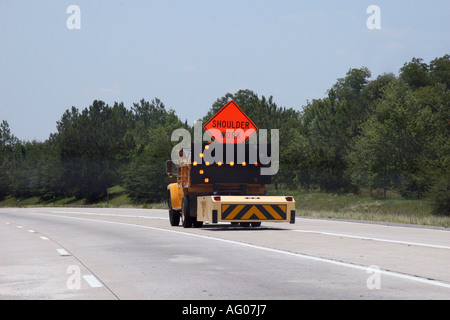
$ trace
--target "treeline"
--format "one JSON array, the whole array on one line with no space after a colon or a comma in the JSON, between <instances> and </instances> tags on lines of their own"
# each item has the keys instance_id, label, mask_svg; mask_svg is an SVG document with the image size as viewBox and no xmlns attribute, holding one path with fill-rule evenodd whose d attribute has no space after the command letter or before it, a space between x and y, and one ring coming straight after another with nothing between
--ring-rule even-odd
<instances>
[{"instance_id":1,"label":"treeline","mask_svg":"<svg viewBox=\"0 0 450 320\"><path fill-rule=\"evenodd\" d=\"M44 142L23 142L12 136L7 122L3 121L0 127L0 198L10 195L20 198L24 197L39 196L43 201L63 197L74 197L85 200L90 203L106 197L108 188L117 185L125 187L131 198L138 202L149 202L160 201L166 193L163 186L168 183L164 165L166 160L170 158L171 146L170 136L173 130L186 126L175 114L173 110L167 110L161 100L155 99L150 102L143 100L128 109L121 102L110 106L101 101L94 101L92 105L81 111L74 107L65 111L57 125L57 132L53 134Z\"/></svg>"},{"instance_id":2,"label":"treeline","mask_svg":"<svg viewBox=\"0 0 450 320\"><path fill-rule=\"evenodd\" d=\"M383 74L374 79L367 68L351 69L330 88L326 98L309 101L301 111L276 105L272 97L260 97L251 90L241 90L234 94L228 94L216 100L203 119L203 124L232 98L260 128L280 130L280 172L272 179L275 187L315 189L331 192L358 192L363 188L382 191L393 190L410 199L429 198L435 213L450 215L450 54L427 63L415 58L400 69L399 75ZM94 101L92 105L81 111L73 107L65 112L57 125L57 131L44 142L22 142L12 135L6 120L0 126L0 198L10 195L17 197L40 196L43 200L71 196L93 202L106 196L107 188L116 185L123 186L131 198L138 202L152 202L164 199L167 180L165 173L165 160L169 159L172 148L177 142L170 141L171 133L178 128L193 129L159 100L149 101L142 100L128 109L121 102L110 106L101 101Z\"/></svg>"}]
</instances>

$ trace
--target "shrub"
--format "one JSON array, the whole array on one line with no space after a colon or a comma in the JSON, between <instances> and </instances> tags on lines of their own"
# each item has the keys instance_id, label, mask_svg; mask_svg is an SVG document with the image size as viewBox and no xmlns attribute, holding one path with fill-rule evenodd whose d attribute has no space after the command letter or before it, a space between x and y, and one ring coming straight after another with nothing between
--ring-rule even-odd
<instances>
[{"instance_id":1,"label":"shrub","mask_svg":"<svg viewBox=\"0 0 450 320\"><path fill-rule=\"evenodd\" d=\"M439 215L450 216L450 171L449 171L444 175L431 187L429 194L429 200L432 211L434 215Z\"/></svg>"}]
</instances>

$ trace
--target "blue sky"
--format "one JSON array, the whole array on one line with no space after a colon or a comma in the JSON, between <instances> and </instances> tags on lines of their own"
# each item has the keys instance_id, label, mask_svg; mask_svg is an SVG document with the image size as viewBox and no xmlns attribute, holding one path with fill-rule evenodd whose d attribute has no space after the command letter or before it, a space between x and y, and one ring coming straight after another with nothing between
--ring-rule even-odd
<instances>
[{"instance_id":1,"label":"blue sky","mask_svg":"<svg viewBox=\"0 0 450 320\"><path fill-rule=\"evenodd\" d=\"M56 131L56 123L71 105L83 110L96 99L109 103L122 102L128 107L143 98L150 101L157 96L169 108L173 108L183 121L187 119L190 124L204 116L216 99L229 92L234 93L240 89L249 89L261 96L272 96L278 105L301 110L308 100L324 97L328 89L351 68L369 67L373 78L386 72L398 73L400 68L414 57L423 58L427 63L450 52L450 0L413 1L409 0L384 1L376 0L367 1L231 0L227 1L203 0L178 1L114 0L67 1L63 0L0 0L0 120L7 120L13 133L20 139L43 141ZM81 30L69 30L66 25L68 5L77 4L81 11ZM381 30L369 30L365 24L370 15L366 13L367 6L377 4L381 10Z\"/></svg>"}]
</instances>

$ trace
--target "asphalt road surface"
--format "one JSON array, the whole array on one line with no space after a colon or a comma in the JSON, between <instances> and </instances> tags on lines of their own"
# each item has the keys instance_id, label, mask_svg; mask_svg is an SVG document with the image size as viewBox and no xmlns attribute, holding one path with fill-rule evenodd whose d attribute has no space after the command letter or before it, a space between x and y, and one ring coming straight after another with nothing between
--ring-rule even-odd
<instances>
[{"instance_id":1,"label":"asphalt road surface","mask_svg":"<svg viewBox=\"0 0 450 320\"><path fill-rule=\"evenodd\" d=\"M65 299L86 300L97 299L260 300L335 299L450 299L450 232L445 229L297 218L296 225L264 223L258 228L236 228L227 224L205 225L200 229L187 229L169 226L167 210L67 208L0 208L0 299Z\"/></svg>"}]
</instances>

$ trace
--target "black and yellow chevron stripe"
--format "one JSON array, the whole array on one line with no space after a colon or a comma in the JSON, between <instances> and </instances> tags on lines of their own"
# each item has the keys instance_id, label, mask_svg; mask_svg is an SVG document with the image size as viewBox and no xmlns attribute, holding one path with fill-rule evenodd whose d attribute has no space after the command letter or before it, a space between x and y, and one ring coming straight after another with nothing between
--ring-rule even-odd
<instances>
[{"instance_id":1,"label":"black and yellow chevron stripe","mask_svg":"<svg viewBox=\"0 0 450 320\"><path fill-rule=\"evenodd\" d=\"M222 204L222 220L286 220L287 214L287 205L263 205L241 204L243 205L235 204Z\"/></svg>"}]
</instances>

